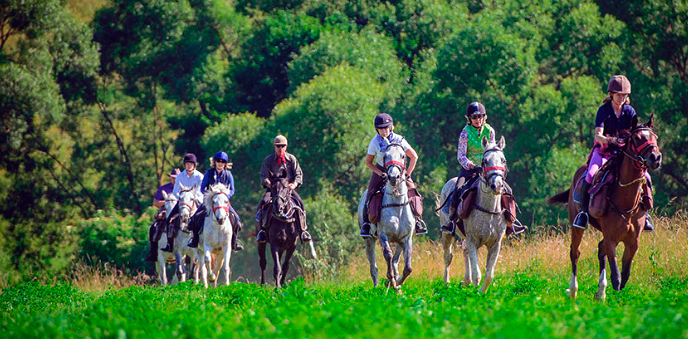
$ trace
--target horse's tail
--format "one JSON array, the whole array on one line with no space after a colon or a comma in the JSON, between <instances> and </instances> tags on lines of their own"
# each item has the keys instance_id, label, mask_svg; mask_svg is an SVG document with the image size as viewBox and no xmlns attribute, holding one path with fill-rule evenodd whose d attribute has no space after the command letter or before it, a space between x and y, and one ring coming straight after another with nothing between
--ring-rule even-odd
<instances>
[{"instance_id":1,"label":"horse's tail","mask_svg":"<svg viewBox=\"0 0 688 339\"><path fill-rule=\"evenodd\" d=\"M567 204L569 199L569 194L570 188L565 191L557 194L547 199L547 203L551 205L556 204Z\"/></svg>"}]
</instances>

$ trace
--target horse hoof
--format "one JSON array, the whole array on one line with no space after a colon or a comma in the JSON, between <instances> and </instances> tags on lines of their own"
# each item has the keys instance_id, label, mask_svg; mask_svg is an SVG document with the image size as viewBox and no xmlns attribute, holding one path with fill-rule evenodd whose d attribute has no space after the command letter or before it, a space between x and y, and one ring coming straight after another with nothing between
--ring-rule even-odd
<instances>
[{"instance_id":1,"label":"horse hoof","mask_svg":"<svg viewBox=\"0 0 688 339\"><path fill-rule=\"evenodd\" d=\"M576 299L576 292L574 291L569 290L571 289L566 289L566 293L570 298L575 299Z\"/></svg>"},{"instance_id":2,"label":"horse hoof","mask_svg":"<svg viewBox=\"0 0 688 339\"><path fill-rule=\"evenodd\" d=\"M604 303L606 298L606 294L604 293L596 293L595 295L595 299L599 301Z\"/></svg>"}]
</instances>

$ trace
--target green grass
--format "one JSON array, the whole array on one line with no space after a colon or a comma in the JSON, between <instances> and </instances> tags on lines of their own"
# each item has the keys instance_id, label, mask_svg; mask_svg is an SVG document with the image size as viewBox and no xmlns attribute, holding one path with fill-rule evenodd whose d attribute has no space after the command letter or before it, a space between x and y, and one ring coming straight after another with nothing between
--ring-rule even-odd
<instances>
[{"instance_id":1,"label":"green grass","mask_svg":"<svg viewBox=\"0 0 688 339\"><path fill-rule=\"evenodd\" d=\"M581 282L581 296L575 301L569 300L563 292L567 282L559 276L514 273L500 276L487 294L453 283L446 285L438 279L411 279L399 295L380 287L372 289L367 281L352 285L307 283L298 278L282 290L250 284L234 283L229 286L206 290L190 283L167 287L136 286L101 292L85 292L67 284L48 286L33 282L4 289L0 297L1 319L0 330L6 338L42 337L47 338L162 338L181 337L214 338L300 337L317 338L425 337L446 338L688 338L686 279L666 278L649 285L635 283L620 292L609 289L606 304L591 299L597 286L589 281Z\"/></svg>"}]
</instances>

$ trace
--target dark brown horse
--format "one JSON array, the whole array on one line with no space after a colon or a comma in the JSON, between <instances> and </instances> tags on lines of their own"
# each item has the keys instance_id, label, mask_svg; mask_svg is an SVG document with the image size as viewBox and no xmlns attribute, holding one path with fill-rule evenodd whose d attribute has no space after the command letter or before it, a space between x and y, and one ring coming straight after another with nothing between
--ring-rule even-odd
<instances>
[{"instance_id":1,"label":"dark brown horse","mask_svg":"<svg viewBox=\"0 0 688 339\"><path fill-rule=\"evenodd\" d=\"M292 189L288 187L288 183L286 178L275 178L271 185L271 197L272 213L269 217L268 238L269 243L274 265L273 271L276 287L279 288L284 284L289 267L290 260L296 248L300 233L296 219L296 213L295 209L299 208L291 201ZM265 284L265 269L267 264L265 251L267 243L258 243L258 250L260 259L261 275L261 284ZM286 254L282 261L282 254Z\"/></svg>"},{"instance_id":2,"label":"dark brown horse","mask_svg":"<svg viewBox=\"0 0 688 339\"><path fill-rule=\"evenodd\" d=\"M624 288L630 276L632 262L639 246L639 239L644 227L646 215L641 202L643 185L646 180L644 174L649 169L657 169L661 164L661 153L657 144L657 137L653 131L653 117L644 125L638 125L638 120L636 116L632 120L630 134L616 159L618 168L617 178L612 187L608 202L610 209L600 218L590 218L590 223L593 227L602 232L603 237L598 246L598 258L600 267L598 284L599 288L595 295L596 299L604 301L607 283L606 275L605 258L609 261L612 285L615 290L620 290ZM575 300L578 291L577 272L581 241L585 229L571 227L572 238L570 250L570 258L572 265L572 274L567 294ZM579 204L573 200L573 192L576 184L585 171L585 165L576 171L570 189L548 199L550 204L558 203L567 204L570 225L580 209ZM622 259L622 269L620 275L616 257L616 247L620 242L624 243L625 247Z\"/></svg>"}]
</instances>

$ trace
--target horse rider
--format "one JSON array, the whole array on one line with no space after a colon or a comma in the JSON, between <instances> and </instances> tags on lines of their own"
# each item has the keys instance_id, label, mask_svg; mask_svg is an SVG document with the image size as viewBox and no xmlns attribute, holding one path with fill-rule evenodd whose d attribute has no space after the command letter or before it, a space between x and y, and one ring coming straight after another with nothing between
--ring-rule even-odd
<instances>
[{"instance_id":1,"label":"horse rider","mask_svg":"<svg viewBox=\"0 0 688 339\"><path fill-rule=\"evenodd\" d=\"M195 193L195 201L199 206L202 202L203 196L200 189L203 179L203 174L196 170L197 164L197 159L194 153L187 153L183 159L183 163L185 170L178 175L177 175L174 187L172 193L179 197L180 190L182 184L186 187L192 187L196 184ZM166 247L162 248L161 251L172 252L173 250L174 232L170 226L172 225L170 221L178 215L179 211L179 203L173 209L167 220L168 229L167 234L168 241Z\"/></svg>"},{"instance_id":2,"label":"horse rider","mask_svg":"<svg viewBox=\"0 0 688 339\"><path fill-rule=\"evenodd\" d=\"M486 123L487 117L486 110L483 104L479 102L473 102L466 107L465 116L467 121L459 136L457 156L457 160L461 166L456 184L455 192L452 196L449 208L449 220L456 220L456 211L463 186L473 177L479 175L482 170L481 166L484 152L481 142L486 136L491 144L495 142L495 134L494 130L490 125ZM442 224L442 230L449 233L453 232L451 223Z\"/></svg>"},{"instance_id":3,"label":"horse rider","mask_svg":"<svg viewBox=\"0 0 688 339\"><path fill-rule=\"evenodd\" d=\"M595 126L594 145L590 157L586 177L581 183L581 210L574 219L573 226L585 229L589 221L589 202L590 196L588 192L595 175L602 166L610 159L611 155L607 149L609 145L623 146L623 141L616 137L619 131L631 129L632 118L637 115L630 103L631 84L624 75L614 75L609 81L607 89L608 94L599 108L595 120ZM644 195L651 196L651 179L649 174L646 170L644 174L648 185L643 185ZM654 231L650 216L646 213L645 231Z\"/></svg>"},{"instance_id":4,"label":"horse rider","mask_svg":"<svg viewBox=\"0 0 688 339\"><path fill-rule=\"evenodd\" d=\"M234 181L231 171L228 168L228 156L226 152L221 151L216 153L211 161L211 168L205 172L200 189L204 195L209 186L218 183L223 184L229 188L229 199L235 194ZM195 212L190 223L193 232L193 236L189 241L187 245L193 248L198 247L200 229L207 213L203 203ZM238 215L230 203L228 207L235 218L236 222L233 226L232 246L233 250L238 251L243 250L243 246L237 243L237 232L244 228Z\"/></svg>"},{"instance_id":5,"label":"horse rider","mask_svg":"<svg viewBox=\"0 0 688 339\"><path fill-rule=\"evenodd\" d=\"M365 160L365 164L372 172L369 182L363 213L363 223L360 230L360 237L371 237L371 225L369 219L369 207L370 199L378 188L384 184L387 176L384 165L384 152L388 144L395 143L400 144L409 160L408 166L406 170L409 200L412 194L418 194L411 178L411 175L415 168L418 158L417 154L403 136L393 133L394 128L393 119L388 113L379 113L374 120L374 124L377 134L370 142L368 148ZM415 233L420 235L427 233L427 228L422 218L422 210L420 211L413 211L416 219L415 229Z\"/></svg>"},{"instance_id":6,"label":"horse rider","mask_svg":"<svg viewBox=\"0 0 688 339\"><path fill-rule=\"evenodd\" d=\"M158 242L164 230L165 226L164 222L166 217L164 208L165 202L162 191L168 194L172 193L174 186L176 177L181 171L177 168L173 168L169 174L170 182L159 187L154 196L153 206L159 208L155 215L154 221L149 230L149 251L144 260L153 262L157 261Z\"/></svg>"},{"instance_id":7,"label":"horse rider","mask_svg":"<svg viewBox=\"0 0 688 339\"><path fill-rule=\"evenodd\" d=\"M256 216L257 242L262 243L267 242L267 233L265 228L261 225L260 216L263 206L271 201L271 193L270 189L272 182L275 178L271 178L271 174L286 173L289 188L291 188L291 197L304 213L297 213L297 218L303 218L303 220L297 220L301 226L301 233L300 238L303 243L313 240L307 229L305 214L304 204L296 189L302 185L303 175L299 162L293 154L287 152L288 141L284 135L278 135L273 139L274 152L264 158L260 172L261 184L266 190L262 199L259 204ZM287 171L280 171L284 168Z\"/></svg>"}]
</instances>

